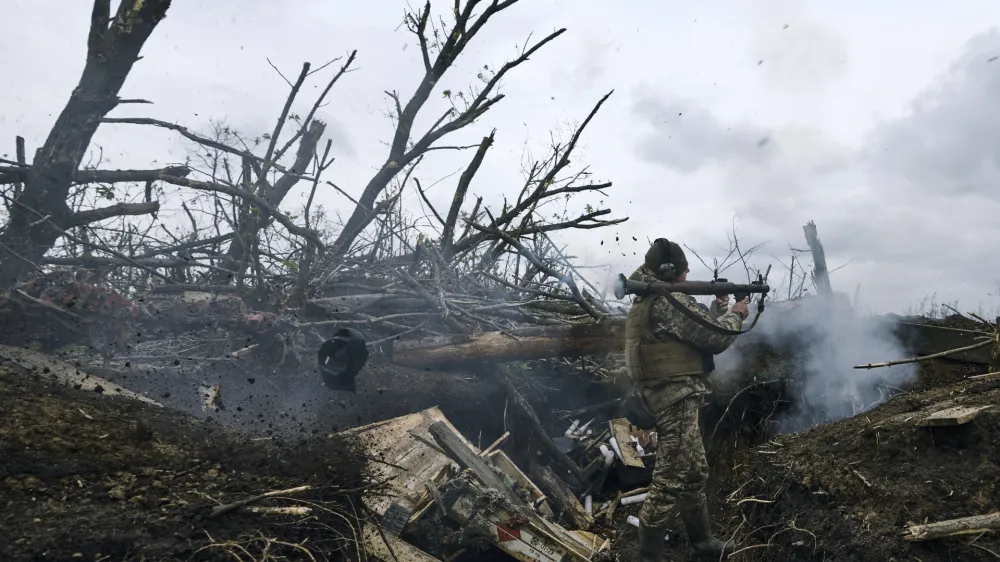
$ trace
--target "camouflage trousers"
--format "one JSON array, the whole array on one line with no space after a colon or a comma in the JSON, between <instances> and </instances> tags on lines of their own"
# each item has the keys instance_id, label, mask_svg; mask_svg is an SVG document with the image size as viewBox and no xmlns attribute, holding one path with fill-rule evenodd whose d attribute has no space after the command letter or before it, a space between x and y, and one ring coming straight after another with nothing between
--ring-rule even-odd
<instances>
[{"instance_id":1,"label":"camouflage trousers","mask_svg":"<svg viewBox=\"0 0 1000 562\"><path fill-rule=\"evenodd\" d=\"M639 518L646 527L663 529L682 510L693 509L705 502L705 488L708 478L708 465L698 420L699 410L703 399L700 394L689 395L663 408L657 408L658 393L650 389L643 389L643 398L656 420L657 446L655 465L647 498L642 507Z\"/></svg>"}]
</instances>

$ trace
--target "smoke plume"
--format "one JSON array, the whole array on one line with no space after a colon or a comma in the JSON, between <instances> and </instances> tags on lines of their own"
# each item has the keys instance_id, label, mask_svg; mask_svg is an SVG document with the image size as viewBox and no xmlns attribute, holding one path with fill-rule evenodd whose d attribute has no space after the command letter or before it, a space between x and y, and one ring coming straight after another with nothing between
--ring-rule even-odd
<instances>
[{"instance_id":1,"label":"smoke plume","mask_svg":"<svg viewBox=\"0 0 1000 562\"><path fill-rule=\"evenodd\" d=\"M845 295L837 294L830 298L812 297L772 304L764 313L753 331L740 337L736 345L717 357L718 382L734 384L738 376L742 385L763 380L785 380L785 399L789 401L773 421L772 431L779 434L799 431L818 424L836 421L868 410L883 402L916 376L916 367L912 364L867 370L853 369L854 365L873 363L905 357L907 352L892 332L891 323L878 317L857 317Z\"/></svg>"}]
</instances>

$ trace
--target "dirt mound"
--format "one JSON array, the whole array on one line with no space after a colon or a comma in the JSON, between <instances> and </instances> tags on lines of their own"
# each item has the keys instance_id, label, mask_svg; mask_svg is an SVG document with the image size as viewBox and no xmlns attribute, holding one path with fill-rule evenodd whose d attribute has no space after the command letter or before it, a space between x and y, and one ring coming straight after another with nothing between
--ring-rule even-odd
<instances>
[{"instance_id":1,"label":"dirt mound","mask_svg":"<svg viewBox=\"0 0 1000 562\"><path fill-rule=\"evenodd\" d=\"M202 422L175 411L120 398L102 396L48 383L12 364L0 367L0 527L0 559L14 561L45 560L232 560L236 551L241 559L259 559L263 550L288 559L309 559L306 548L316 560L339 560L355 544L358 532L357 517L364 466L356 442L328 438L291 442L265 438L242 439L214 424ZM312 509L308 515L252 513L242 508L212 518L212 508L272 491L311 485L311 489L251 504L267 508L296 506Z\"/></svg>"},{"instance_id":2,"label":"dirt mound","mask_svg":"<svg viewBox=\"0 0 1000 562\"><path fill-rule=\"evenodd\" d=\"M996 477L1000 458L1000 381L996 379L982 379L897 397L871 411L838 422L779 437L757 448L742 479L745 485L732 494L731 502L739 506L751 531L741 546L757 546L743 555L746 560L887 560L918 559L926 562L941 561L980 560L1000 551L1000 538L988 535L971 539L909 543L902 541L901 532L908 523L930 522L988 513L1000 509L1000 486ZM917 424L926 414L954 405L993 405L968 424L930 429Z\"/></svg>"},{"instance_id":3,"label":"dirt mound","mask_svg":"<svg viewBox=\"0 0 1000 562\"><path fill-rule=\"evenodd\" d=\"M965 330L980 331L984 329L983 325L976 321L960 314L954 314L941 318L934 319L923 317L906 317L902 319L908 322L918 323L941 327Z\"/></svg>"}]
</instances>

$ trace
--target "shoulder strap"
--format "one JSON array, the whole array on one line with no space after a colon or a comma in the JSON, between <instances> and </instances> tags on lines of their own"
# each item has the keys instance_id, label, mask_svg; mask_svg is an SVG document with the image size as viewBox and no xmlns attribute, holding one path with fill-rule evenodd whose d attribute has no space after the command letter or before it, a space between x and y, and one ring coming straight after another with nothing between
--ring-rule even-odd
<instances>
[{"instance_id":1,"label":"shoulder strap","mask_svg":"<svg viewBox=\"0 0 1000 562\"><path fill-rule=\"evenodd\" d=\"M669 293L665 292L657 296L662 296L673 306L689 318L704 327L721 334L726 335L740 335L752 330L757 323L764 308L763 298L759 301L756 315L751 325L745 330L730 330L717 325L705 319L679 301Z\"/></svg>"}]
</instances>

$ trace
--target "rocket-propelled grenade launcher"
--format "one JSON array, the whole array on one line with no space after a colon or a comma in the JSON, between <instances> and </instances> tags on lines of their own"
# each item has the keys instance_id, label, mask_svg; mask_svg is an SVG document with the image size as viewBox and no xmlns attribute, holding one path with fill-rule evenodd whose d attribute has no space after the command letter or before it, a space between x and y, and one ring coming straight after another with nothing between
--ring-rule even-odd
<instances>
[{"instance_id":1,"label":"rocket-propelled grenade launcher","mask_svg":"<svg viewBox=\"0 0 1000 562\"><path fill-rule=\"evenodd\" d=\"M717 296L733 294L737 302L746 298L751 294L766 294L771 290L762 277L749 284L741 284L731 283L724 279L719 279L712 281L656 282L646 282L628 279L623 274L619 274L614 285L615 298L622 299L627 295L638 295L680 293L688 295L699 295L703 296L712 295Z\"/></svg>"}]
</instances>

